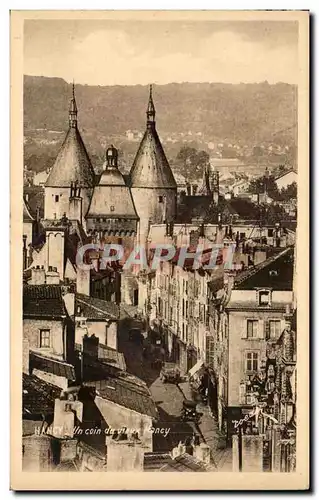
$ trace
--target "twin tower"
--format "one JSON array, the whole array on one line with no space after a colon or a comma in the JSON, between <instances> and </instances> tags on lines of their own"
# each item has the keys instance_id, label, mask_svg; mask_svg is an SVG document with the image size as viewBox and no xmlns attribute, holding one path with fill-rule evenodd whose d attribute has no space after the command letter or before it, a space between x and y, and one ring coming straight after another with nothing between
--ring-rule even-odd
<instances>
[{"instance_id":1,"label":"twin tower","mask_svg":"<svg viewBox=\"0 0 319 500\"><path fill-rule=\"evenodd\" d=\"M107 149L102 174L97 176L94 171L90 159L78 128L78 111L73 87L73 92L69 110L69 129L45 185L45 205L44 218L49 221L58 220L65 216L71 221L78 221L84 228L87 234L122 243L123 239L135 237L141 244L147 237L150 225L173 221L176 215L177 185L156 130L155 111L151 85L146 116L146 129L138 150L129 175L125 178L118 169L118 152L112 145Z\"/></svg>"}]
</instances>

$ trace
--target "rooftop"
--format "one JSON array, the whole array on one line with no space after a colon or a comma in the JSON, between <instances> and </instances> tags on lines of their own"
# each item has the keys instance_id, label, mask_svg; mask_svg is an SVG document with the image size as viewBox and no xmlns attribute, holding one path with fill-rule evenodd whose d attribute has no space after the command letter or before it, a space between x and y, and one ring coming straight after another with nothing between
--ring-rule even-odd
<instances>
[{"instance_id":1,"label":"rooftop","mask_svg":"<svg viewBox=\"0 0 319 500\"><path fill-rule=\"evenodd\" d=\"M139 385L131 380L125 380L125 374L119 374L118 376L109 377L102 380L84 382L84 385L94 387L96 390L96 395L102 398L141 414L147 415L155 419L158 415L156 406L146 385L141 384Z\"/></svg>"},{"instance_id":2,"label":"rooftop","mask_svg":"<svg viewBox=\"0 0 319 500\"><path fill-rule=\"evenodd\" d=\"M60 285L23 285L23 317L26 318L35 317L33 318L42 317L49 317L55 319L60 319L66 316L62 294L62 289Z\"/></svg>"},{"instance_id":3,"label":"rooftop","mask_svg":"<svg viewBox=\"0 0 319 500\"><path fill-rule=\"evenodd\" d=\"M162 472L206 472L216 470L210 465L208 465L189 454L185 453L185 454L179 456L174 459L172 459L165 465L159 470Z\"/></svg>"},{"instance_id":4,"label":"rooftop","mask_svg":"<svg viewBox=\"0 0 319 500\"><path fill-rule=\"evenodd\" d=\"M256 266L252 267L241 273L235 278L234 287L235 289L244 290L248 290L256 288L269 287L275 290L279 290L283 291L288 290L292 290L293 282L294 252L294 247L288 247L279 253L270 257Z\"/></svg>"},{"instance_id":5,"label":"rooftop","mask_svg":"<svg viewBox=\"0 0 319 500\"><path fill-rule=\"evenodd\" d=\"M87 319L96 321L101 320L108 320L110 319L115 320L119 320L119 308L115 303L82 294L77 293L76 296L75 310L77 311L78 305L81 309L81 314Z\"/></svg>"},{"instance_id":6,"label":"rooftop","mask_svg":"<svg viewBox=\"0 0 319 500\"><path fill-rule=\"evenodd\" d=\"M22 404L23 405L22 412L24 417L29 418L32 416L46 414L54 414L54 407L55 399L60 397L61 389L40 379L33 375L23 374L23 381Z\"/></svg>"},{"instance_id":7,"label":"rooftop","mask_svg":"<svg viewBox=\"0 0 319 500\"><path fill-rule=\"evenodd\" d=\"M64 377L73 382L76 380L74 366L64 361L62 361L46 357L30 351L29 359L30 361L30 371L32 372L33 369L37 369L46 372L51 373L57 376Z\"/></svg>"}]
</instances>

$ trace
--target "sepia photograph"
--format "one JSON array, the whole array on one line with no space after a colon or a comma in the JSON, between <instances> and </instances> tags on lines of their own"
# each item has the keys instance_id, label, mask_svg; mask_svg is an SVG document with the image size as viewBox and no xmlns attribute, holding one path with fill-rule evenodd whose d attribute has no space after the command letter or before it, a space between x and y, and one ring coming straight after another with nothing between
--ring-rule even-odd
<instances>
[{"instance_id":1,"label":"sepia photograph","mask_svg":"<svg viewBox=\"0 0 319 500\"><path fill-rule=\"evenodd\" d=\"M11 332L11 488L16 490L95 489L169 490L304 489L309 488L309 327L308 266L309 156L308 11L11 11L11 255L15 264L11 274L12 327Z\"/></svg>"}]
</instances>

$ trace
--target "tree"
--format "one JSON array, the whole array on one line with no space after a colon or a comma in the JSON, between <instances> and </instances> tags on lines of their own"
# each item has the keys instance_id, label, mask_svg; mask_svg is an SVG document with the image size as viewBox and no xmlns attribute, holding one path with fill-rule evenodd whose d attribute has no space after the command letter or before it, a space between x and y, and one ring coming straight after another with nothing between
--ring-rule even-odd
<instances>
[{"instance_id":1,"label":"tree","mask_svg":"<svg viewBox=\"0 0 319 500\"><path fill-rule=\"evenodd\" d=\"M261 194L267 191L267 193L272 199L276 200L280 200L280 195L274 176L270 175L270 176L265 175L259 178L254 179L250 182L248 190L251 193L257 194Z\"/></svg>"},{"instance_id":2,"label":"tree","mask_svg":"<svg viewBox=\"0 0 319 500\"><path fill-rule=\"evenodd\" d=\"M297 197L297 184L298 183L294 182L293 183L287 186L286 188L282 188L280 194L280 200L283 201L289 201L292 199L296 199Z\"/></svg>"},{"instance_id":3,"label":"tree","mask_svg":"<svg viewBox=\"0 0 319 500\"><path fill-rule=\"evenodd\" d=\"M176 158L176 162L180 167L180 172L184 175L187 180L192 181L197 181L201 175L203 171L204 166L208 165L209 159L209 155L206 151L202 150L199 151L192 147L187 146L183 146L179 152Z\"/></svg>"}]
</instances>

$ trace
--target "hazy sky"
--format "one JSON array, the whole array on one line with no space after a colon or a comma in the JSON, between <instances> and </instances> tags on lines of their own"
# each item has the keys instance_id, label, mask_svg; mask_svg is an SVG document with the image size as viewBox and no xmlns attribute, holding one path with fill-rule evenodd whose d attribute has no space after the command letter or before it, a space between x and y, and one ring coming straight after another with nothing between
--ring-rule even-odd
<instances>
[{"instance_id":1,"label":"hazy sky","mask_svg":"<svg viewBox=\"0 0 319 500\"><path fill-rule=\"evenodd\" d=\"M297 83L298 69L298 22L260 21L234 21L230 22L214 21L187 22L183 21L144 21L76 20L31 20L25 21L24 36L24 74L62 77L69 83L74 78L76 83L95 85L123 85L155 83L162 84L173 82L227 82L231 83L267 81L273 83L280 81L290 83Z\"/></svg>"}]
</instances>

